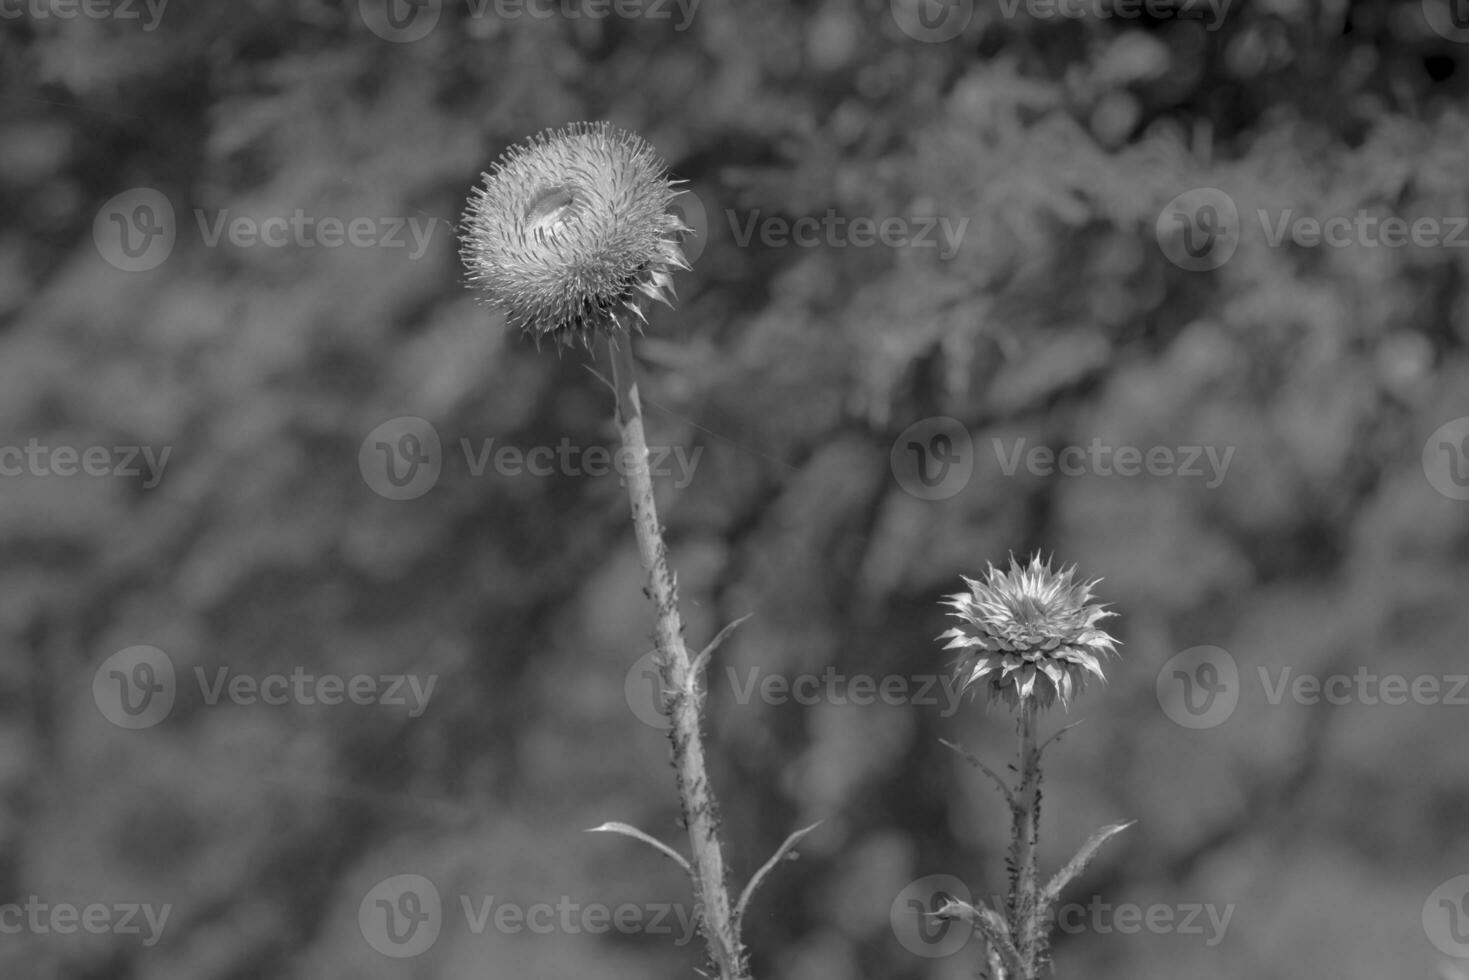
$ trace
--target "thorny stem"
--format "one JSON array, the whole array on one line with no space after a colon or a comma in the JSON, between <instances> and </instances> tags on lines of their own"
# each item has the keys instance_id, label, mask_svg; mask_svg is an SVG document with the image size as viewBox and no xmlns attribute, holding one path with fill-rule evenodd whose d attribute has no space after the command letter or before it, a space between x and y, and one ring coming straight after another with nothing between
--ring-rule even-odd
<instances>
[{"instance_id":1,"label":"thorny stem","mask_svg":"<svg viewBox=\"0 0 1469 980\"><path fill-rule=\"evenodd\" d=\"M1015 769L1020 777L1014 788L990 771L981 761L955 744L940 740L997 782L1013 817L1007 861L1010 885L1003 918L980 901L977 906L951 899L943 911L945 918L962 918L978 927L987 941L986 960L989 980L1038 980L1049 965L1050 925L1062 888L1084 871L1098 850L1108 840L1136 821L1110 825L1092 834L1078 851L1043 888L1038 875L1038 846L1041 792L1041 756L1046 745L1072 726L1068 726L1043 743L1036 742L1036 705L1022 700L1017 725L1019 748Z\"/></svg>"},{"instance_id":2,"label":"thorny stem","mask_svg":"<svg viewBox=\"0 0 1469 980\"><path fill-rule=\"evenodd\" d=\"M1019 763L1020 781L1012 811L1012 882L1010 906L1010 929L1025 975L1013 980L1038 980L1047 938L1045 925L1038 920L1040 883L1038 879L1037 852L1040 812L1040 752L1035 733L1035 706L1027 699L1022 701L1019 722Z\"/></svg>"},{"instance_id":3,"label":"thorny stem","mask_svg":"<svg viewBox=\"0 0 1469 980\"><path fill-rule=\"evenodd\" d=\"M656 510L639 395L629 336L610 343L619 431L628 456L627 488L642 565L649 578L648 594L656 610L655 641L662 684L667 694L665 709L672 723L669 732L683 815L691 846L697 901L701 910L700 923L711 963L718 971L720 980L749 980L744 953L731 908L718 829L719 817L714 793L706 771L701 730L702 691L698 674L694 671L685 645L675 577L668 564L666 548Z\"/></svg>"}]
</instances>

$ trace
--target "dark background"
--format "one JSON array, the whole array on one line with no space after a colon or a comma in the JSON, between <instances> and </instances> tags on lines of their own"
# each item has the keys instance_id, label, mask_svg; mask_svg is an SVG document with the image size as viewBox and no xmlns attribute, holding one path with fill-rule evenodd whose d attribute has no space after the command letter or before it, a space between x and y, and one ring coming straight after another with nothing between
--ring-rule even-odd
<instances>
[{"instance_id":1,"label":"dark background","mask_svg":"<svg viewBox=\"0 0 1469 980\"><path fill-rule=\"evenodd\" d=\"M937 740L957 739L998 767L1014 748L1004 708L738 697L750 676L941 677L942 596L993 561L1038 549L1097 577L1122 649L1108 680L1042 726L1086 721L1049 751L1042 862L1054 869L1099 825L1138 819L1067 893L1069 901L1234 909L1222 942L1175 929L1058 934L1058 978L1461 978L1431 926L1436 889L1468 871L1465 702L1388 705L1356 691L1340 705L1271 698L1258 672L1451 678L1466 668L1469 503L1443 491L1463 457L1437 456L1435 429L1469 413L1464 247L1269 247L1254 214L1469 216L1468 46L1430 28L1435 2L1237 1L1214 31L1192 17L1008 16L991 0L932 7L966 24L946 41L913 38L911 3L710 1L595 18L575 3L517 16L449 0L423 38L385 39L379 3L171 3L153 29L120 13L61 19L57 1L0 20L0 445L171 449L162 478L24 471L0 478L0 902L171 906L161 940L32 929L0 935L0 975L169 980L692 976L702 951L669 935L467 929L458 901L688 904L680 872L641 844L584 829L621 819L683 848L664 735L640 720L637 666L653 627L617 477L472 471L459 445L615 447L610 395L580 354L539 353L464 290L452 227L478 174L514 141L576 119L608 119L649 139L694 194L695 262L639 343L652 444L702 451L690 485L658 484L692 646L749 612L710 673L708 749L737 888L795 826L825 821L755 899L745 930L760 980L973 977L983 958L979 940L946 957L901 941L892 912L910 882L949 873L983 896L1004 888L1005 813L990 785ZM424 713L383 705L207 703L194 668L243 675L436 676ZM1004 474L992 446L1234 447L1225 477ZM421 223L427 247L210 244L199 218L292 216ZM968 221L959 248L739 243L739 229L826 216ZM445 900L442 936L420 957L388 958L367 942L358 911L377 882L404 873L428 878ZM1237 203L1243 240L1222 267L1190 272L1167 259L1155 227L1170 200L1208 186ZM1213 728L1176 725L1157 694L1171 656L1202 644L1222 648L1238 666L1237 708ZM440 478L416 499L387 500L358 452L376 428L404 415L425 419L442 439ZM128 731L106 717L108 657L155 646L178 671L177 702L151 727ZM899 476L912 424L953 417L971 434L973 474L930 501ZM118 227L163 197L174 242L141 271L119 257Z\"/></svg>"}]
</instances>

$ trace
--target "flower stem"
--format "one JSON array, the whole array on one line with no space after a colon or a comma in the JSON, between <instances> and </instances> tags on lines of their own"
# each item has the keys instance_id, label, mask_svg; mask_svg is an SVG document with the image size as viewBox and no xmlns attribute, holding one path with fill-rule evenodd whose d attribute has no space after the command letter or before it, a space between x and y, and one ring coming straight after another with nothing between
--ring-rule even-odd
<instances>
[{"instance_id":1,"label":"flower stem","mask_svg":"<svg viewBox=\"0 0 1469 980\"><path fill-rule=\"evenodd\" d=\"M700 922L710 961L722 980L749 980L737 926L731 908L718 829L719 818L715 796L706 771L701 728L702 688L687 652L678 604L676 578L671 570L656 509L630 337L609 343L617 403L617 424L628 459L627 488L642 566L649 579L648 593L656 612L655 641L662 684L667 694L665 709L671 721L670 736L679 793L693 858L695 896L701 910Z\"/></svg>"},{"instance_id":2,"label":"flower stem","mask_svg":"<svg viewBox=\"0 0 1469 980\"><path fill-rule=\"evenodd\" d=\"M1039 920L1039 887L1037 857L1040 811L1040 752L1035 733L1035 708L1029 698L1022 699L1019 722L1019 761L1020 781L1013 810L1012 855L1015 876L1012 886L1010 927L1025 975L1014 980L1034 980L1038 977L1048 938L1046 925Z\"/></svg>"}]
</instances>

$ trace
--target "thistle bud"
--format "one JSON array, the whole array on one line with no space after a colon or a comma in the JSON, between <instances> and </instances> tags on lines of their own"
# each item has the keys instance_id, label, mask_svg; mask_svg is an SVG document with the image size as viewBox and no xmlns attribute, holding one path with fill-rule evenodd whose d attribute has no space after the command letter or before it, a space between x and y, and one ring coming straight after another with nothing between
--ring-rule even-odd
<instances>
[{"instance_id":1,"label":"thistle bud","mask_svg":"<svg viewBox=\"0 0 1469 980\"><path fill-rule=\"evenodd\" d=\"M969 591L947 596L943 602L962 623L937 638L949 641L943 649L960 651L954 668L961 691L981 686L991 699L1000 698L1013 707L1028 699L1043 709L1058 699L1065 708L1073 696L1083 690L1088 674L1105 681L1101 660L1115 653L1115 639L1096 627L1102 619L1115 615L1090 600L1097 581L1074 582L1075 566L1055 572L1036 554L1028 566L1021 567L1012 556L1008 573L989 565L984 581L963 577Z\"/></svg>"}]
</instances>

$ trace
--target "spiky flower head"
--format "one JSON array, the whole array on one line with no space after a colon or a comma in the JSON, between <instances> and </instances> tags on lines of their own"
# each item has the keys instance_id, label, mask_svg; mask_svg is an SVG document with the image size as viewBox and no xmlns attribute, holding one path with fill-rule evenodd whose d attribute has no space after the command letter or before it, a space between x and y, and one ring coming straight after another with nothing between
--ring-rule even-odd
<instances>
[{"instance_id":1,"label":"spiky flower head","mask_svg":"<svg viewBox=\"0 0 1469 980\"><path fill-rule=\"evenodd\" d=\"M962 623L937 638L949 641L943 649L960 651L954 667L961 691L982 685L991 700L998 696L1014 708L1027 700L1044 709L1059 699L1063 707L1084 688L1088 673L1104 681L1101 660L1116 653L1114 638L1096 626L1102 619L1115 615L1092 601L1092 590L1099 580L1076 582L1076 566L1055 571L1036 554L1027 567L1019 565L1012 554L1008 572L988 565L984 581L963 577L970 591L946 596L943 602Z\"/></svg>"},{"instance_id":2,"label":"spiky flower head","mask_svg":"<svg viewBox=\"0 0 1469 980\"><path fill-rule=\"evenodd\" d=\"M671 306L671 268L689 269L681 248L682 236L692 231L669 207L678 194L661 158L645 140L605 122L579 123L543 132L504 152L473 192L461 226L461 256L469 271L469 281L489 304L502 310L510 323L539 340L549 338L561 348L580 343L588 346L600 331L617 341L631 326L646 323L642 301L657 300Z\"/></svg>"}]
</instances>

